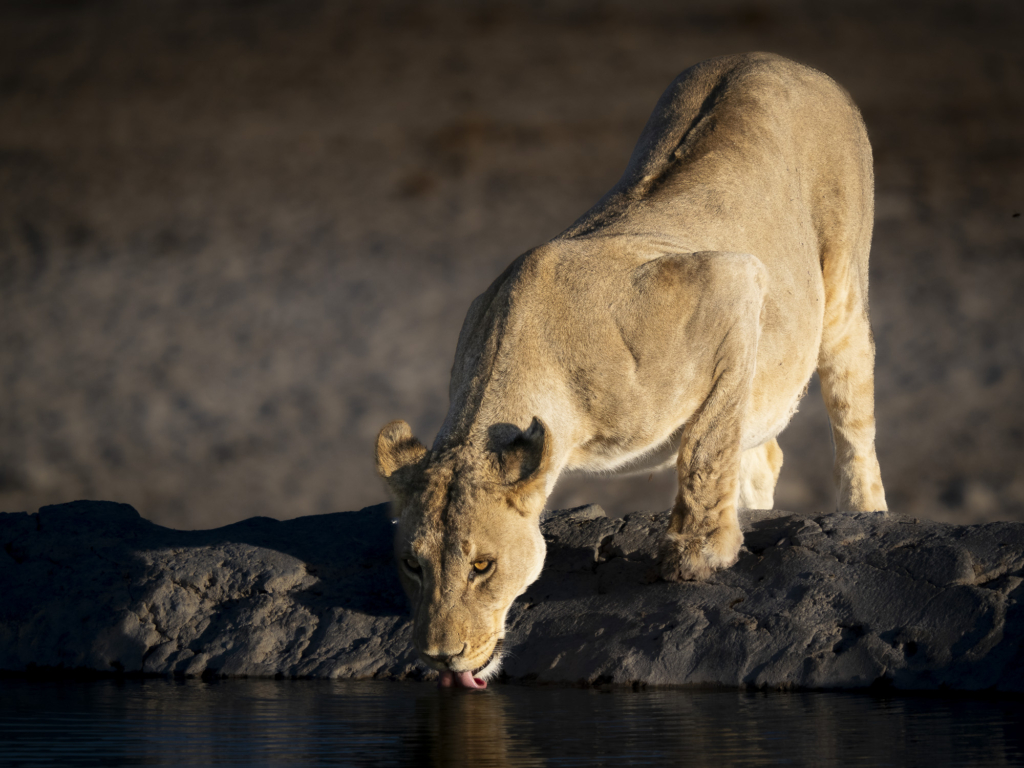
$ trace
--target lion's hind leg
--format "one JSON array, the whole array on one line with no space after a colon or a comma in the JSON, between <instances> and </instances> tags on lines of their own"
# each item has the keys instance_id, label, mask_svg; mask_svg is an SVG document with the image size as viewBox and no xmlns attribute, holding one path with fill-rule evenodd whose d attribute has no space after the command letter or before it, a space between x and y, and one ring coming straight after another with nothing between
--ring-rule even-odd
<instances>
[{"instance_id":1,"label":"lion's hind leg","mask_svg":"<svg viewBox=\"0 0 1024 768\"><path fill-rule=\"evenodd\" d=\"M783 462L783 455L776 439L773 438L760 446L744 451L740 458L740 471L738 509L772 509L774 504L774 492Z\"/></svg>"},{"instance_id":2,"label":"lion's hind leg","mask_svg":"<svg viewBox=\"0 0 1024 768\"><path fill-rule=\"evenodd\" d=\"M834 476L837 492L837 510L842 511L881 511L887 508L875 446L874 386L874 347L869 324L866 297L866 255L860 271L848 260L834 258L825 260L826 307L818 365L823 397L830 419L834 445Z\"/></svg>"}]
</instances>

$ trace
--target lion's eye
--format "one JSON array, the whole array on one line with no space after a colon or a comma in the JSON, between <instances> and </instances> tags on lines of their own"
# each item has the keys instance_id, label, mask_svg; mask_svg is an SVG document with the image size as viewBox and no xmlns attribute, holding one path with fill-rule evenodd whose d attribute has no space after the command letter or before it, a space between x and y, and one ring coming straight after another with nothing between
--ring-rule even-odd
<instances>
[{"instance_id":1,"label":"lion's eye","mask_svg":"<svg viewBox=\"0 0 1024 768\"><path fill-rule=\"evenodd\" d=\"M478 560L472 564L474 572L478 574L481 574L487 571L491 567L492 561L484 560Z\"/></svg>"},{"instance_id":2,"label":"lion's eye","mask_svg":"<svg viewBox=\"0 0 1024 768\"><path fill-rule=\"evenodd\" d=\"M422 569L418 562L415 558L411 557L403 557L403 563L406 567L408 569L414 573L419 574Z\"/></svg>"}]
</instances>

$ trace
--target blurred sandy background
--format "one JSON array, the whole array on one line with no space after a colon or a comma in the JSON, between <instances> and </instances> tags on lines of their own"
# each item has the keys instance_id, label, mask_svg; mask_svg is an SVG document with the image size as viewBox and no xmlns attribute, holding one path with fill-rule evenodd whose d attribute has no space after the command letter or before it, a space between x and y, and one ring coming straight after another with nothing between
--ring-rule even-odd
<instances>
[{"instance_id":1,"label":"blurred sandy background","mask_svg":"<svg viewBox=\"0 0 1024 768\"><path fill-rule=\"evenodd\" d=\"M1024 519L1024 302L1024 3L1007 2L734 2L538 2L425 4L408 2L4 2L0 11L0 510L17 511L83 497L131 502L149 519L175 527L212 527L254 515L287 517L359 508L385 499L371 460L372 440L385 421L404 417L429 444L446 411L448 374L461 321L470 302L517 254L558 234L615 182L658 95L683 68L711 56L749 50L775 51L824 70L848 89L863 111L876 154L877 208L871 299L877 348L878 452L892 510L954 521ZM831 447L815 383L781 442L786 457L776 506L793 510L832 509ZM568 478L550 501L553 507L596 501L613 513L669 507L673 477Z\"/></svg>"}]
</instances>

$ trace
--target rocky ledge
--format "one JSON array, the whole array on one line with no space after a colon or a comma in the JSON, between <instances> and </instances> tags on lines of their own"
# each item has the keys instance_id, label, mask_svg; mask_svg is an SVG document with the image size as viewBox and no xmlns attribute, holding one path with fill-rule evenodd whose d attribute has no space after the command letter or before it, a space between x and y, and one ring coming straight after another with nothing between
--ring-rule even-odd
<instances>
[{"instance_id":1,"label":"rocky ledge","mask_svg":"<svg viewBox=\"0 0 1024 768\"><path fill-rule=\"evenodd\" d=\"M668 584L658 580L653 555L667 515L642 513L611 520L593 506L549 515L543 525L549 556L542 576L516 603L509 616L509 651L503 674L511 681L599 684L748 686L770 688L837 688L952 689L1024 692L1024 523L954 526L884 514L793 514L777 511L744 512L745 545L738 564L705 583ZM0 513L0 671L81 670L130 674L428 679L434 675L415 661L405 599L394 572L390 543L392 530L383 505L353 512L280 521L259 517L212 531L167 530L144 520L127 504L77 502L29 513Z\"/></svg>"}]
</instances>

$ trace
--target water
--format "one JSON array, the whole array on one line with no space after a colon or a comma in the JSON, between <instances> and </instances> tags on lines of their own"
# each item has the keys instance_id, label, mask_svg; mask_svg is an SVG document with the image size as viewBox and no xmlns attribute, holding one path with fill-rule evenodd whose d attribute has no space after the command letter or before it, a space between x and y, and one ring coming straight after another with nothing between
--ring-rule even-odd
<instances>
[{"instance_id":1,"label":"water","mask_svg":"<svg viewBox=\"0 0 1024 768\"><path fill-rule=\"evenodd\" d=\"M441 691L423 683L232 680L218 682L149 680L66 682L0 680L0 766L280 765L486 766L712 765L716 766L841 764L875 766L1024 765L1024 701L941 698L886 698L834 693L749 693L710 691L616 691L498 686L483 692Z\"/></svg>"}]
</instances>

